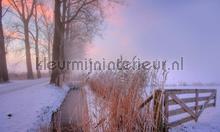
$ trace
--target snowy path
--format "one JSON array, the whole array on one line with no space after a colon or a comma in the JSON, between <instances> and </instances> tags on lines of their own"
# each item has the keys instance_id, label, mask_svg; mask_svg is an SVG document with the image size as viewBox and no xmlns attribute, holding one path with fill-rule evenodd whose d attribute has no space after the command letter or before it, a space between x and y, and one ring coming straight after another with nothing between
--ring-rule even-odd
<instances>
[{"instance_id":1,"label":"snowy path","mask_svg":"<svg viewBox=\"0 0 220 132\"><path fill-rule=\"evenodd\" d=\"M33 80L23 81L15 81L11 83L0 85L0 96L6 94L16 91L24 89L29 88L32 86L40 85L44 84L48 84L48 80L49 82L48 78L44 78L44 79Z\"/></svg>"},{"instance_id":2,"label":"snowy path","mask_svg":"<svg viewBox=\"0 0 220 132\"><path fill-rule=\"evenodd\" d=\"M49 123L51 116L52 112L56 110L60 105L64 98L69 88L59 88L48 84L48 78L43 79L35 80L13 81L9 83L0 85L0 132L20 132L31 131L36 130L39 125L43 125Z\"/></svg>"}]
</instances>

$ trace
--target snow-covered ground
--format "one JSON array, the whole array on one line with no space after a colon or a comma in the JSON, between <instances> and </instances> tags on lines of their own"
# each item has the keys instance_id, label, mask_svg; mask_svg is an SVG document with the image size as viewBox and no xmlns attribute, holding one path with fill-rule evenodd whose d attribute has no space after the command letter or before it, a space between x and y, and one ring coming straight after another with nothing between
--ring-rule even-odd
<instances>
[{"instance_id":1,"label":"snow-covered ground","mask_svg":"<svg viewBox=\"0 0 220 132\"><path fill-rule=\"evenodd\" d=\"M100 104L96 102L97 100L97 99L94 94L93 92L88 85L84 87L85 89L86 96L87 98L88 110L89 116L91 120L92 124L96 124L98 123L100 118L99 111L101 111ZM100 105L97 105L98 104Z\"/></svg>"},{"instance_id":2,"label":"snow-covered ground","mask_svg":"<svg viewBox=\"0 0 220 132\"><path fill-rule=\"evenodd\" d=\"M34 80L14 81L4 84L0 84L0 132L16 132L35 131L40 125L44 125L49 123L51 118L52 112L56 110L61 104L65 96L68 91L68 87L60 88L53 86L49 85L47 77L42 79Z\"/></svg>"},{"instance_id":3,"label":"snow-covered ground","mask_svg":"<svg viewBox=\"0 0 220 132\"><path fill-rule=\"evenodd\" d=\"M213 107L205 109L202 113L198 120L198 122L193 121L189 122L177 127L170 130L172 132L220 132L220 87L218 86L216 87L196 87L199 88L206 88L217 89L217 102L216 107ZM194 87L181 87L184 88L196 88Z\"/></svg>"},{"instance_id":4,"label":"snow-covered ground","mask_svg":"<svg viewBox=\"0 0 220 132\"><path fill-rule=\"evenodd\" d=\"M4 84L0 84L0 132L19 132L32 131L36 131L39 126L43 125L47 125L50 121L53 110L54 111L60 106L64 98L68 91L68 87L60 88L53 86L49 85L47 77L42 79L34 80L14 81ZM178 127L174 128L169 131L174 132L220 132L220 91L219 87L208 87L217 89L217 103L216 107L208 108L202 113L197 123L193 121L187 123ZM90 116L93 115L98 108L90 105L95 104L93 101L96 101L92 95L91 91L86 88L87 100L89 107L89 112ZM97 120L93 120L93 122L97 122ZM186 88L185 86L180 88ZM205 86L200 88L206 88ZM190 88L195 88L194 86Z\"/></svg>"}]
</instances>

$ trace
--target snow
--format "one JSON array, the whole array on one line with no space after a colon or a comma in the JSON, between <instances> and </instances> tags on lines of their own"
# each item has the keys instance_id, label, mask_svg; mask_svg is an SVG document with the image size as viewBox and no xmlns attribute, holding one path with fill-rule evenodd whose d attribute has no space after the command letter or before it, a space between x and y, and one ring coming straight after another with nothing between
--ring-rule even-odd
<instances>
[{"instance_id":1,"label":"snow","mask_svg":"<svg viewBox=\"0 0 220 132\"><path fill-rule=\"evenodd\" d=\"M35 80L11 81L10 83L0 84L0 132L19 132L30 131L28 132L36 131L40 126L44 126L49 124L51 117L52 113L60 106L69 90L69 89L66 85L62 88L53 86L48 84L48 78L41 79ZM217 103L216 107L208 108L202 113L198 121L198 122L193 121L189 122L177 127L170 129L171 132L220 132L220 92L218 87L208 87L217 89ZM89 114L91 119L94 124L97 124L100 118L98 112L100 109L92 92L87 85L85 89L87 97L87 101L89 110ZM183 88L195 88L193 87L180 87ZM205 87L198 87L201 88L207 88Z\"/></svg>"},{"instance_id":2,"label":"snow","mask_svg":"<svg viewBox=\"0 0 220 132\"><path fill-rule=\"evenodd\" d=\"M105 101L102 99L96 96L94 92L91 89L89 85L85 85L87 86L84 86L84 89L87 97L87 101L89 117L91 122L90 122L92 126L91 128L90 126L90 131L101 131L101 132L104 130L101 128L106 125L108 124L105 124L105 122L102 123L102 127L96 127L101 121L108 120L108 114L109 114L107 109L104 107L106 107L104 103Z\"/></svg>"},{"instance_id":3,"label":"snow","mask_svg":"<svg viewBox=\"0 0 220 132\"><path fill-rule=\"evenodd\" d=\"M50 122L52 112L56 110L61 104L63 100L69 89L66 85L62 88L56 87L48 84L48 78L42 78L44 79L33 80L15 81L5 84L0 84L0 128L1 132L15 132L36 131L39 126L46 125Z\"/></svg>"},{"instance_id":4,"label":"snow","mask_svg":"<svg viewBox=\"0 0 220 132\"><path fill-rule=\"evenodd\" d=\"M84 87L85 89L87 100L88 110L89 116L91 119L92 124L96 124L95 123L97 124L99 120L97 120L101 117L99 117L99 113L98 110L99 112L101 108L97 105L96 101L97 101L95 96L93 92L91 90L89 86L88 85Z\"/></svg>"},{"instance_id":5,"label":"snow","mask_svg":"<svg viewBox=\"0 0 220 132\"><path fill-rule=\"evenodd\" d=\"M193 121L189 122L177 127L171 129L170 132L220 132L220 92L218 88L219 86L217 87L210 87L213 89L217 89L217 102L216 107L213 107L205 109L202 113L198 120L198 122ZM202 88L211 88L209 87L199 87ZM190 88L192 87L187 87ZM184 88L186 88L185 86Z\"/></svg>"}]
</instances>

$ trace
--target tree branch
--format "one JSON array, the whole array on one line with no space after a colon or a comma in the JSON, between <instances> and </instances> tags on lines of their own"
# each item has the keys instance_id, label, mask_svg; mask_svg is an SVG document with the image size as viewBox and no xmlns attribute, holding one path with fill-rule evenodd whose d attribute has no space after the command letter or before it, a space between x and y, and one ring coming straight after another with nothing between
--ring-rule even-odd
<instances>
[{"instance_id":1,"label":"tree branch","mask_svg":"<svg viewBox=\"0 0 220 132\"><path fill-rule=\"evenodd\" d=\"M8 11L10 7L11 6L9 6L2 15L3 18L4 16Z\"/></svg>"},{"instance_id":2,"label":"tree branch","mask_svg":"<svg viewBox=\"0 0 220 132\"><path fill-rule=\"evenodd\" d=\"M15 1L16 0L10 0L8 1L13 8L17 11L20 16L22 16L22 14L17 5Z\"/></svg>"},{"instance_id":3,"label":"tree branch","mask_svg":"<svg viewBox=\"0 0 220 132\"><path fill-rule=\"evenodd\" d=\"M83 7L92 3L98 0L92 0L87 2L84 1L82 5L80 6L76 12L70 19L63 22L64 23L68 23L75 19L78 15Z\"/></svg>"}]
</instances>

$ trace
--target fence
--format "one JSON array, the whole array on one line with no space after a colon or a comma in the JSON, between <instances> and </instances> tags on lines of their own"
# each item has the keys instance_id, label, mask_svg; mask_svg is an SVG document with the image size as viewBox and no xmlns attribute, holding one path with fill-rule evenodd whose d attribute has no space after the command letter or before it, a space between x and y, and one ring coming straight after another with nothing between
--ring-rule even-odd
<instances>
[{"instance_id":1,"label":"fence","mask_svg":"<svg viewBox=\"0 0 220 132\"><path fill-rule=\"evenodd\" d=\"M216 106L216 96L217 92L216 89L167 89L163 91L159 90L155 91L154 95L150 96L140 107L141 108L153 100L154 104L154 117L156 129L155 131L168 131L169 128L175 127L184 123L190 121L194 120L197 121L199 117L204 110L205 108L212 107ZM180 115L181 114L188 115L185 117L181 117L175 119L178 119L174 121L170 121L170 118L174 116ZM170 108L173 107L172 109Z\"/></svg>"}]
</instances>

